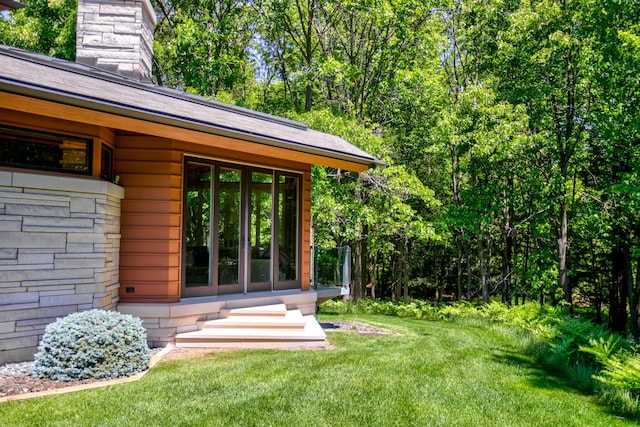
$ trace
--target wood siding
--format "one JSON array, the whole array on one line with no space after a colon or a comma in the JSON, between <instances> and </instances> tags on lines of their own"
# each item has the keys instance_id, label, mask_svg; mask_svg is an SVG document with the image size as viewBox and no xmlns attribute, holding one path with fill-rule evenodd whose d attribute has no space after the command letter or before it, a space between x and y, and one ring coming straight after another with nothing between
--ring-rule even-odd
<instances>
[{"instance_id":1,"label":"wood siding","mask_svg":"<svg viewBox=\"0 0 640 427\"><path fill-rule=\"evenodd\" d=\"M303 175L302 200L302 261L301 270L302 290L309 290L311 279L311 248L312 244L311 240L311 175L310 171L306 171Z\"/></svg>"},{"instance_id":2,"label":"wood siding","mask_svg":"<svg viewBox=\"0 0 640 427\"><path fill-rule=\"evenodd\" d=\"M120 302L177 302L180 298L182 219L182 153L174 148L171 140L145 136L119 136L116 141L115 172L119 179L119 184L126 188L125 199L122 205L120 275Z\"/></svg>"},{"instance_id":3,"label":"wood siding","mask_svg":"<svg viewBox=\"0 0 640 427\"><path fill-rule=\"evenodd\" d=\"M156 137L120 136L116 142L116 173L120 178L120 183L126 190L125 199L122 204L122 233L120 267L120 302L175 302L180 300L183 255L182 250L182 204L183 192L182 183L184 155L200 156L212 159L286 170L302 173L302 233L301 288L308 291L310 282L310 238L311 222L310 218L311 184L310 166L285 159L268 158L251 153L239 154L231 150L224 150Z\"/></svg>"}]
</instances>

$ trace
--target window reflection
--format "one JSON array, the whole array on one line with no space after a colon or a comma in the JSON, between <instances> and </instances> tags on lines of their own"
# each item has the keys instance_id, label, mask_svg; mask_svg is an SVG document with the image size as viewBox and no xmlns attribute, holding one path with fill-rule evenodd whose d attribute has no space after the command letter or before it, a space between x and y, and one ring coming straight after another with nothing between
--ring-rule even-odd
<instances>
[{"instance_id":1,"label":"window reflection","mask_svg":"<svg viewBox=\"0 0 640 427\"><path fill-rule=\"evenodd\" d=\"M286 176L282 175L279 177L278 190L278 234L279 256L278 264L279 268L279 280L297 280L298 248L298 218L299 178L294 176Z\"/></svg>"}]
</instances>

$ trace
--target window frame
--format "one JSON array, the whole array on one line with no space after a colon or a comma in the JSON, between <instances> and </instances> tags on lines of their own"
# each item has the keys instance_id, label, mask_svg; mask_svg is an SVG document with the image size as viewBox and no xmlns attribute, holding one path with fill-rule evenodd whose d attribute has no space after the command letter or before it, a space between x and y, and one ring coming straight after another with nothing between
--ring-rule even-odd
<instances>
[{"instance_id":1,"label":"window frame","mask_svg":"<svg viewBox=\"0 0 640 427\"><path fill-rule=\"evenodd\" d=\"M0 166L5 167L29 170L33 170L80 176L92 176L93 166L93 149L94 141L90 138L66 134L23 128L0 124L0 135L5 134L10 137L14 137L17 143L29 143L34 145L34 147L46 145L44 140L48 139L52 142L51 146L55 146L62 151L61 145L67 142L79 143L84 144L84 165L83 170L66 169L62 167L57 167L43 166L38 164L24 163L10 161L0 158ZM36 140L40 137L40 141Z\"/></svg>"},{"instance_id":2,"label":"window frame","mask_svg":"<svg viewBox=\"0 0 640 427\"><path fill-rule=\"evenodd\" d=\"M303 229L303 187L304 174L299 171L294 171L261 165L238 163L190 155L185 155L183 162L183 212L182 247L183 247L181 279L181 297L213 296L227 294L243 294L264 291L273 291L289 289L302 289ZM208 260L209 264L209 279L206 285L187 286L187 226L188 217L187 194L189 187L186 178L189 164L208 165L211 169L212 180L210 197L212 209L209 214L210 227ZM220 168L241 170L240 197L240 279L238 285L220 285L218 281L218 256L219 240L216 236L220 211L217 196L219 191L218 172ZM251 282L251 265L251 196L253 172L270 174L274 177L272 181L271 244L271 276L268 282ZM282 175L297 178L295 233L295 279L280 279L278 266L279 250L278 246L279 238L279 179Z\"/></svg>"}]
</instances>

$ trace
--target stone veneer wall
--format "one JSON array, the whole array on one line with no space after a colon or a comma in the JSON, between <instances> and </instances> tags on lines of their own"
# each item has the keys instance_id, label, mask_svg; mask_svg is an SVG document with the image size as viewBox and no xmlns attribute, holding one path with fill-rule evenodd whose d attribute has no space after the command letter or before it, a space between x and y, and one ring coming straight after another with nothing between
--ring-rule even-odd
<instances>
[{"instance_id":1,"label":"stone veneer wall","mask_svg":"<svg viewBox=\"0 0 640 427\"><path fill-rule=\"evenodd\" d=\"M53 176L34 173L0 171L0 363L28 360L32 359L47 324L70 313L97 308L97 309L114 310L118 301L119 273L120 224L121 201L124 197L124 189L112 183L86 178Z\"/></svg>"},{"instance_id":2,"label":"stone veneer wall","mask_svg":"<svg viewBox=\"0 0 640 427\"><path fill-rule=\"evenodd\" d=\"M77 15L76 48L76 62L98 67L139 80L150 81L152 73L153 43L153 34L157 19L153 8L149 0L79 0Z\"/></svg>"}]
</instances>

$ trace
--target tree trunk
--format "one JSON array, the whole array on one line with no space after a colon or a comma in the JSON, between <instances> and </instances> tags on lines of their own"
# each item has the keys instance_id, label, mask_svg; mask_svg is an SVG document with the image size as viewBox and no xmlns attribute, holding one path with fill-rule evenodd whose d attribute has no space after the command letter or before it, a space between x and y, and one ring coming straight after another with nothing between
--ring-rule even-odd
<instances>
[{"instance_id":1,"label":"tree trunk","mask_svg":"<svg viewBox=\"0 0 640 427\"><path fill-rule=\"evenodd\" d=\"M482 288L482 296L484 304L489 302L489 294L486 263L485 257L484 240L480 232L480 237L478 239L478 251L480 267L480 271Z\"/></svg>"},{"instance_id":2,"label":"tree trunk","mask_svg":"<svg viewBox=\"0 0 640 427\"><path fill-rule=\"evenodd\" d=\"M471 289L472 281L470 253L469 252L468 243L465 241L463 244L466 262L467 277L466 296L467 301L471 301Z\"/></svg>"},{"instance_id":3,"label":"tree trunk","mask_svg":"<svg viewBox=\"0 0 640 427\"><path fill-rule=\"evenodd\" d=\"M402 278L403 294L402 299L409 302L409 292L408 288L409 276L409 244L408 240L405 240L402 245L403 249L402 256Z\"/></svg>"},{"instance_id":4,"label":"tree trunk","mask_svg":"<svg viewBox=\"0 0 640 427\"><path fill-rule=\"evenodd\" d=\"M461 242L458 242L457 249L457 265L456 288L456 300L461 302L462 294L462 273L463 269L462 264L463 263L462 256L462 246Z\"/></svg>"},{"instance_id":5,"label":"tree trunk","mask_svg":"<svg viewBox=\"0 0 640 427\"><path fill-rule=\"evenodd\" d=\"M366 270L365 266L366 246L366 239L362 238L355 241L352 256L352 278L353 276L352 285L352 296L356 302L363 298L366 282Z\"/></svg>"},{"instance_id":6,"label":"tree trunk","mask_svg":"<svg viewBox=\"0 0 640 427\"><path fill-rule=\"evenodd\" d=\"M638 259L636 263L636 268L635 281L631 280L629 282L634 284L629 293L630 319L630 331L633 336L636 340L640 337L640 330L639 317L640 303L639 299L640 289L640 259Z\"/></svg>"},{"instance_id":7,"label":"tree trunk","mask_svg":"<svg viewBox=\"0 0 640 427\"><path fill-rule=\"evenodd\" d=\"M627 321L627 301L629 285L627 280L629 280L627 266L631 264L626 260L629 255L629 245L628 240L624 237L623 232L618 225L613 231L613 246L610 255L612 270L611 285L609 291L609 309L608 326L611 331L623 333L626 331Z\"/></svg>"},{"instance_id":8,"label":"tree trunk","mask_svg":"<svg viewBox=\"0 0 640 427\"><path fill-rule=\"evenodd\" d=\"M508 201L505 194L505 207L504 211L505 215L504 244L503 260L504 272L504 276L502 298L502 302L511 305L511 289L513 265L513 257L514 235L512 220L514 214L513 207ZM508 179L508 187L513 188L513 179L512 178Z\"/></svg>"},{"instance_id":9,"label":"tree trunk","mask_svg":"<svg viewBox=\"0 0 640 427\"><path fill-rule=\"evenodd\" d=\"M566 268L567 260L568 236L568 232L567 209L568 209L564 195L563 194L560 204L560 214L561 218L560 235L558 242L559 266L559 285L564 294L564 300L571 305L572 303L572 290L569 282L567 278L567 266Z\"/></svg>"}]
</instances>

